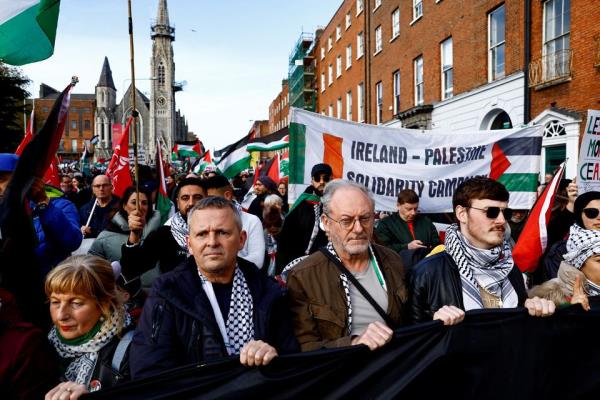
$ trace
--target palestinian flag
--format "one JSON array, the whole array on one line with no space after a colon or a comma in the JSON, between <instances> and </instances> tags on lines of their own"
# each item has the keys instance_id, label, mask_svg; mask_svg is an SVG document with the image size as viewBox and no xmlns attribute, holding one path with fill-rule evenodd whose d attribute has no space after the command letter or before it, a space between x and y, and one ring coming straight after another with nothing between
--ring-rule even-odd
<instances>
[{"instance_id":1,"label":"palestinian flag","mask_svg":"<svg viewBox=\"0 0 600 400\"><path fill-rule=\"evenodd\" d=\"M283 178L289 176L289 152L286 151L286 152L281 155L280 160L279 171L280 169L280 178Z\"/></svg>"},{"instance_id":2,"label":"palestinian flag","mask_svg":"<svg viewBox=\"0 0 600 400\"><path fill-rule=\"evenodd\" d=\"M173 149L173 156L181 158L188 158L190 157L199 158L201 154L203 154L202 148L200 141L196 141L195 143L191 144L180 143L176 143Z\"/></svg>"},{"instance_id":3,"label":"palestinian flag","mask_svg":"<svg viewBox=\"0 0 600 400\"><path fill-rule=\"evenodd\" d=\"M256 138L248 144L247 149L248 152L261 151L273 151L283 149L289 147L289 134L287 129L286 129L279 132L263 137Z\"/></svg>"},{"instance_id":4,"label":"palestinian flag","mask_svg":"<svg viewBox=\"0 0 600 400\"><path fill-rule=\"evenodd\" d=\"M515 263L522 272L534 272L538 266L539 262L547 247L547 229L559 184L564 174L565 166L565 162L563 162L549 184L547 185L542 194L537 200L529 215L524 227L514 248L512 254Z\"/></svg>"},{"instance_id":5,"label":"palestinian flag","mask_svg":"<svg viewBox=\"0 0 600 400\"><path fill-rule=\"evenodd\" d=\"M219 161L216 165L224 176L231 179L244 170L248 169L250 166L250 162L251 156L246 149L251 136L247 134L247 136L215 153L220 157Z\"/></svg>"},{"instance_id":6,"label":"palestinian flag","mask_svg":"<svg viewBox=\"0 0 600 400\"><path fill-rule=\"evenodd\" d=\"M207 166L215 166L216 169L216 167L211 158L210 151L211 150L207 150L201 158L197 160L193 168L192 169L193 172L198 175L203 173Z\"/></svg>"},{"instance_id":7,"label":"palestinian flag","mask_svg":"<svg viewBox=\"0 0 600 400\"><path fill-rule=\"evenodd\" d=\"M157 136L157 150L156 165L158 176L159 186L156 209L160 212L161 218L161 226L168 220L171 207L171 202L168 197L166 186L165 173L165 164L163 161L161 147L160 142Z\"/></svg>"},{"instance_id":8,"label":"palestinian flag","mask_svg":"<svg viewBox=\"0 0 600 400\"><path fill-rule=\"evenodd\" d=\"M22 65L46 59L53 54L60 4L60 0L1 0L0 5L0 61L13 65Z\"/></svg>"}]
</instances>

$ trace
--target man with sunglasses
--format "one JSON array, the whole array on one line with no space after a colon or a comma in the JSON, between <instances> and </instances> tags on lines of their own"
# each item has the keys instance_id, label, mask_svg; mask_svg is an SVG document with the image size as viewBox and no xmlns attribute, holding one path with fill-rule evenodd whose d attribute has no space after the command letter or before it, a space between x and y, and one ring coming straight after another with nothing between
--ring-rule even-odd
<instances>
[{"instance_id":1,"label":"man with sunglasses","mask_svg":"<svg viewBox=\"0 0 600 400\"><path fill-rule=\"evenodd\" d=\"M374 350L386 344L391 340L394 329L406 323L406 303L408 295L401 258L395 251L372 243L374 220L374 202L367 188L356 183L342 180L334 180L328 184L322 197L323 211L321 222L330 241L327 245L300 262L290 270L287 281L295 334L303 351L363 344ZM464 313L454 307L446 307L434 314L433 318L443 320L446 325L460 322Z\"/></svg>"},{"instance_id":2,"label":"man with sunglasses","mask_svg":"<svg viewBox=\"0 0 600 400\"><path fill-rule=\"evenodd\" d=\"M311 254L327 243L327 237L319 225L320 218L322 214L321 196L332 175L332 167L327 164L321 163L313 166L311 172L311 183L292 206L284 221L283 227L278 239L278 245L276 274L280 274L286 265L299 258Z\"/></svg>"},{"instance_id":3,"label":"man with sunglasses","mask_svg":"<svg viewBox=\"0 0 600 400\"><path fill-rule=\"evenodd\" d=\"M453 197L453 208L459 224L453 224L446 230L445 251L429 257L417 264L412 272L410 283L411 309L411 318L416 322L431 320L435 312L443 306L449 304L466 311L487 308L505 308L526 307L532 316L547 316L553 314L555 307L553 303L547 300L538 298L528 299L522 275L514 263L508 238L506 234L506 225L511 216L511 211L508 207L509 193L501 183L485 177L476 177L466 181L457 188Z\"/></svg>"}]
</instances>

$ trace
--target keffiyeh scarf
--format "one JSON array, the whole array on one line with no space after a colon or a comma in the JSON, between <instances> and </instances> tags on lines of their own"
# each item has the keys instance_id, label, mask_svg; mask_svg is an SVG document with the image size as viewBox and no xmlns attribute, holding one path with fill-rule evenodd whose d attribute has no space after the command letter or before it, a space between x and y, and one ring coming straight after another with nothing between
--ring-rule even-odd
<instances>
[{"instance_id":1,"label":"keffiyeh scarf","mask_svg":"<svg viewBox=\"0 0 600 400\"><path fill-rule=\"evenodd\" d=\"M181 213L177 212L178 213L174 214L171 220L171 231L172 235L181 248L187 252L188 250L186 238L189 233L189 229L186 220L182 217Z\"/></svg>"},{"instance_id":2,"label":"keffiyeh scarf","mask_svg":"<svg viewBox=\"0 0 600 400\"><path fill-rule=\"evenodd\" d=\"M225 322L215 297L212 284L199 272L203 287L210 301L229 355L239 354L244 345L254 338L253 315L253 299L242 271L237 266L234 275L230 302L229 313Z\"/></svg>"},{"instance_id":3,"label":"keffiyeh scarf","mask_svg":"<svg viewBox=\"0 0 600 400\"><path fill-rule=\"evenodd\" d=\"M48 339L52 344L61 358L71 360L64 374L65 381L71 381L85 385L89 390L89 384L98 359L98 352L115 337L122 327L127 327L131 322L129 315L125 313L120 313L115 310L110 320L111 322L104 321L99 331L91 338L83 343L76 345L72 345L65 343L58 333L56 327L53 327L48 335Z\"/></svg>"},{"instance_id":4,"label":"keffiyeh scarf","mask_svg":"<svg viewBox=\"0 0 600 400\"><path fill-rule=\"evenodd\" d=\"M470 244L460 232L457 224L451 224L446 231L445 247L447 252L457 264L462 284L463 300L465 311L484 308L479 287L483 288L490 293L501 298L503 308L513 308L518 306L518 297L508 277L514 265L509 242L505 239L501 245L488 250L479 249Z\"/></svg>"},{"instance_id":5,"label":"keffiyeh scarf","mask_svg":"<svg viewBox=\"0 0 600 400\"><path fill-rule=\"evenodd\" d=\"M570 229L569 237L567 241L567 253L563 255L564 260L569 264L580 270L587 259L597 254L600 254L600 231L585 229L576 224L573 224ZM590 296L595 296L600 295L600 286L587 279L586 282L588 292Z\"/></svg>"}]
</instances>

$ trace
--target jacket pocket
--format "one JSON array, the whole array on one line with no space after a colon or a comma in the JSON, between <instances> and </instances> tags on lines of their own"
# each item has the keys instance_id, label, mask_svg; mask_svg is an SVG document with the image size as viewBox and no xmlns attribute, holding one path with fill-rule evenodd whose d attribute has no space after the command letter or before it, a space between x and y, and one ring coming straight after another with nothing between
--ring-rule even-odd
<instances>
[{"instance_id":1,"label":"jacket pocket","mask_svg":"<svg viewBox=\"0 0 600 400\"><path fill-rule=\"evenodd\" d=\"M346 335L345 329L346 325L345 319L347 314L345 310L341 311L334 310L328 305L312 303L309 306L310 312L312 316L316 321L322 339L326 339L330 340L337 339Z\"/></svg>"}]
</instances>

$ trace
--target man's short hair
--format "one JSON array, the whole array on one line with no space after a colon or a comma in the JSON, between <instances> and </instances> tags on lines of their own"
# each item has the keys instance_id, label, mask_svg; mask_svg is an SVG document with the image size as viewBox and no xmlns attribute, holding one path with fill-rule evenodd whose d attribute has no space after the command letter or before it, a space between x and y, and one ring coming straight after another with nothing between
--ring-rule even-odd
<instances>
[{"instance_id":1,"label":"man's short hair","mask_svg":"<svg viewBox=\"0 0 600 400\"><path fill-rule=\"evenodd\" d=\"M237 208L233 202L228 200L223 197L217 196L209 196L199 201L192 207L188 213L187 217L188 227L190 226L194 212L206 209L229 209L233 212L236 225L241 233L243 226L240 213Z\"/></svg>"},{"instance_id":2,"label":"man's short hair","mask_svg":"<svg viewBox=\"0 0 600 400\"><path fill-rule=\"evenodd\" d=\"M419 198L417 194L414 190L410 189L404 189L398 195L397 203L400 205L407 203L410 204L418 203L419 202Z\"/></svg>"},{"instance_id":3,"label":"man's short hair","mask_svg":"<svg viewBox=\"0 0 600 400\"><path fill-rule=\"evenodd\" d=\"M472 203L472 200L481 199L487 199L506 202L509 200L509 193L503 184L487 177L475 177L465 181L458 186L453 196L453 209L456 209L457 206L470 207Z\"/></svg>"},{"instance_id":4,"label":"man's short hair","mask_svg":"<svg viewBox=\"0 0 600 400\"><path fill-rule=\"evenodd\" d=\"M203 181L204 182L204 186L206 190L213 189L220 189L227 188L232 189L232 187L229 181L225 176L216 174L218 175L216 175L208 178Z\"/></svg>"},{"instance_id":5,"label":"man's short hair","mask_svg":"<svg viewBox=\"0 0 600 400\"><path fill-rule=\"evenodd\" d=\"M186 177L179 182L176 187L174 195L174 198L178 198L179 191L184 187L190 185L194 185L199 187L206 191L206 189L203 181L199 178L188 178Z\"/></svg>"},{"instance_id":6,"label":"man's short hair","mask_svg":"<svg viewBox=\"0 0 600 400\"><path fill-rule=\"evenodd\" d=\"M354 182L341 179L335 179L328 183L324 190L321 200L323 207L323 212L328 216L330 212L330 205L332 198L337 190L344 188L352 188L360 191L364 193L370 201L373 211L375 203L372 195L368 188L363 185Z\"/></svg>"}]
</instances>

